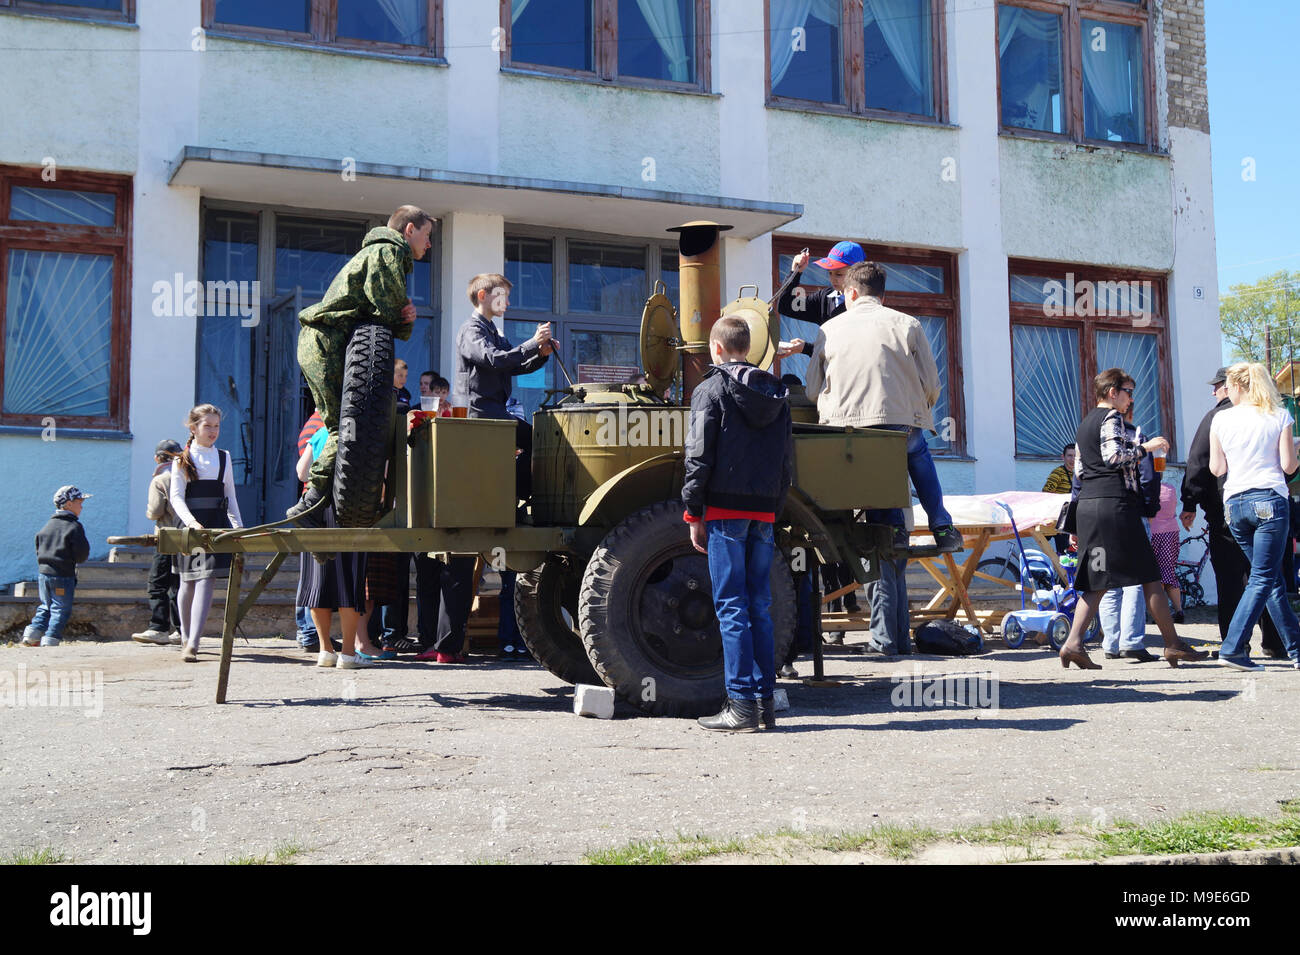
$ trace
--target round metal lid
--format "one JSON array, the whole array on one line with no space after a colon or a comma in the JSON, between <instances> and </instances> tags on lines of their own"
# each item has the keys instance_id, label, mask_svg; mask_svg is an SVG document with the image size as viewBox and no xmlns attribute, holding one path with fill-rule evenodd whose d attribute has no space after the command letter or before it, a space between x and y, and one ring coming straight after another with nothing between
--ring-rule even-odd
<instances>
[{"instance_id":1,"label":"round metal lid","mask_svg":"<svg viewBox=\"0 0 1300 955\"><path fill-rule=\"evenodd\" d=\"M663 289L662 283L656 283L656 291L648 300L644 308L640 329L640 356L647 383L657 392L661 394L671 385L677 373L678 356L675 344L679 330L675 310Z\"/></svg>"},{"instance_id":2,"label":"round metal lid","mask_svg":"<svg viewBox=\"0 0 1300 955\"><path fill-rule=\"evenodd\" d=\"M750 330L751 344L747 359L751 363L765 370L769 369L775 360L779 336L779 327L767 302L763 299L751 296L738 298L730 302L721 309L721 317L737 317L745 321Z\"/></svg>"}]
</instances>

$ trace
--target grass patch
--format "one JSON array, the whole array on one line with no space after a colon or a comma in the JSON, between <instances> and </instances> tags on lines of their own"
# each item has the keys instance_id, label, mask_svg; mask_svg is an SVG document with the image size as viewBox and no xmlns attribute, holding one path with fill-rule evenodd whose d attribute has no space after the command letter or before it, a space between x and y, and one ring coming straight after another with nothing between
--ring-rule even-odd
<instances>
[{"instance_id":1,"label":"grass patch","mask_svg":"<svg viewBox=\"0 0 1300 955\"><path fill-rule=\"evenodd\" d=\"M666 865L690 863L707 857L725 854L744 854L748 848L747 843L737 839L717 840L701 835L679 835L677 839L672 841L661 840L635 841L624 846L605 850L598 850L584 854L582 861L595 865Z\"/></svg>"},{"instance_id":2,"label":"grass patch","mask_svg":"<svg viewBox=\"0 0 1300 955\"><path fill-rule=\"evenodd\" d=\"M295 842L285 842L279 844L272 849L270 853L259 855L248 855L227 859L225 864L234 865L284 865L293 864L292 859L306 851L301 845Z\"/></svg>"},{"instance_id":3,"label":"grass patch","mask_svg":"<svg viewBox=\"0 0 1300 955\"><path fill-rule=\"evenodd\" d=\"M884 824L865 831L807 832L788 829L743 839L721 840L703 836L680 836L675 840L635 841L624 846L586 853L582 861L592 864L641 865L667 865L688 863L712 856L795 857L807 852L865 852L904 862L930 847L966 844L1002 848L1004 862L1032 861L1054 858L1093 860L1132 855L1171 855L1257 849L1300 847L1300 798L1281 802L1282 816L1278 820L1224 813L1193 813L1167 821L1144 824L1121 820L1104 827L1065 823L1050 817L1007 818L948 831L938 831L927 827Z\"/></svg>"},{"instance_id":4,"label":"grass patch","mask_svg":"<svg viewBox=\"0 0 1300 955\"><path fill-rule=\"evenodd\" d=\"M22 850L0 857L0 865L55 865L69 862L70 858L63 853L49 848Z\"/></svg>"}]
</instances>

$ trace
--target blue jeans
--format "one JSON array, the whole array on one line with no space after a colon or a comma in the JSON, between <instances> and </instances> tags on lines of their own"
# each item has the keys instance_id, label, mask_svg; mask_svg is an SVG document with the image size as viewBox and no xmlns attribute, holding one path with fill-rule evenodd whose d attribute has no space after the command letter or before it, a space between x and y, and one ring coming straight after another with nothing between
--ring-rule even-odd
<instances>
[{"instance_id":1,"label":"blue jeans","mask_svg":"<svg viewBox=\"0 0 1300 955\"><path fill-rule=\"evenodd\" d=\"M909 608L906 579L906 558L895 560L880 560L880 577L865 587L870 610L870 641L879 649L891 654L912 652L909 628Z\"/></svg>"},{"instance_id":2,"label":"blue jeans","mask_svg":"<svg viewBox=\"0 0 1300 955\"><path fill-rule=\"evenodd\" d=\"M1243 662L1249 658L1249 638L1263 611L1267 609L1292 660L1300 657L1300 623L1287 600L1282 572L1283 553L1289 537L1289 502L1272 490L1250 490L1232 496L1225 502L1229 526L1233 536L1250 562L1250 572L1246 587L1234 613L1220 651L1220 658Z\"/></svg>"},{"instance_id":3,"label":"blue jeans","mask_svg":"<svg viewBox=\"0 0 1300 955\"><path fill-rule=\"evenodd\" d=\"M299 606L294 609L297 628L297 640L303 648L319 643L317 630L311 617L309 608Z\"/></svg>"},{"instance_id":4,"label":"blue jeans","mask_svg":"<svg viewBox=\"0 0 1300 955\"><path fill-rule=\"evenodd\" d=\"M24 630L24 638L34 635L40 635L53 639L61 639L62 633L71 615L76 583L76 576L58 577L40 573L38 581L39 606L30 623Z\"/></svg>"},{"instance_id":5,"label":"blue jeans","mask_svg":"<svg viewBox=\"0 0 1300 955\"><path fill-rule=\"evenodd\" d=\"M1136 585L1128 587L1107 590L1100 601L1098 612L1103 635L1103 651L1111 653L1117 653L1144 648L1146 620L1146 601L1143 586Z\"/></svg>"},{"instance_id":6,"label":"blue jeans","mask_svg":"<svg viewBox=\"0 0 1300 955\"><path fill-rule=\"evenodd\" d=\"M770 574L774 551L773 524L745 519L721 519L707 522L708 562L713 591L713 600L722 638L726 692L730 699L758 700L772 697L775 685L774 637L771 610Z\"/></svg>"},{"instance_id":7,"label":"blue jeans","mask_svg":"<svg viewBox=\"0 0 1300 955\"><path fill-rule=\"evenodd\" d=\"M930 530L952 526L953 520L943 503L943 492L923 429L902 425L881 425L878 429L903 432L907 434L908 473L919 500L928 518ZM899 527L904 526L904 514L900 509L866 510L866 520L870 523L883 523Z\"/></svg>"}]
</instances>

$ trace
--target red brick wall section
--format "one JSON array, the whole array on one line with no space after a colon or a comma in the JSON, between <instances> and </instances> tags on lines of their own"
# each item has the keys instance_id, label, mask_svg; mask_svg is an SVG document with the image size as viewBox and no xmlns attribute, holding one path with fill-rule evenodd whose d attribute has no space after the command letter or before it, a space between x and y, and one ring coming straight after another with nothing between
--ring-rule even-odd
<instances>
[{"instance_id":1,"label":"red brick wall section","mask_svg":"<svg viewBox=\"0 0 1300 955\"><path fill-rule=\"evenodd\" d=\"M1204 0L1163 0L1164 51L1167 79L1169 126L1194 129L1208 134L1210 130L1207 93Z\"/></svg>"}]
</instances>

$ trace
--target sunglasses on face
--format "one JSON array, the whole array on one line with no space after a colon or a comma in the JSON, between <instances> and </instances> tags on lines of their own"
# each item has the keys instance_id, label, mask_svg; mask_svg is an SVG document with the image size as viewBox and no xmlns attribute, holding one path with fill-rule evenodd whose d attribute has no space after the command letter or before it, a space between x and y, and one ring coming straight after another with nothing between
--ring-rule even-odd
<instances>
[{"instance_id":1,"label":"sunglasses on face","mask_svg":"<svg viewBox=\"0 0 1300 955\"><path fill-rule=\"evenodd\" d=\"M1120 388L1119 390L1127 394L1131 398L1135 395L1135 388Z\"/></svg>"}]
</instances>

